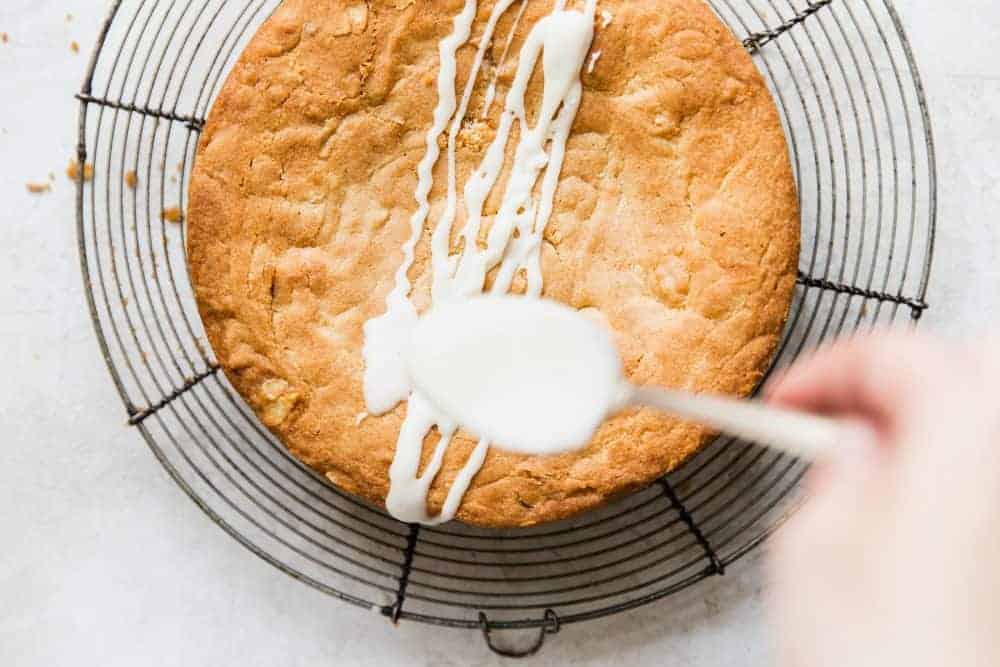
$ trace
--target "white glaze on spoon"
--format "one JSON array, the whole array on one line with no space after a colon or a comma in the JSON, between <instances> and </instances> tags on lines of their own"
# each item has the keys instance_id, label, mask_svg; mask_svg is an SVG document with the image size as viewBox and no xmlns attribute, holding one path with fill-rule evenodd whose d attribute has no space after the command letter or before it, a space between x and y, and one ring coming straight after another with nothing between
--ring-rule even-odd
<instances>
[{"instance_id":1,"label":"white glaze on spoon","mask_svg":"<svg viewBox=\"0 0 1000 667\"><path fill-rule=\"evenodd\" d=\"M487 296L434 307L417 325L407 357L411 376L418 392L432 400L444 414L458 416L466 429L508 451L540 455L556 454L584 445L608 414L629 392L622 376L622 367L609 331L571 309L538 299Z\"/></svg>"},{"instance_id":2,"label":"white glaze on spoon","mask_svg":"<svg viewBox=\"0 0 1000 667\"><path fill-rule=\"evenodd\" d=\"M462 12L454 19L453 32L440 43L441 70L438 79L438 102L426 141L426 152L418 167L417 210L411 219L411 236L403 247L403 260L386 303L386 313L367 322L364 327L365 401L371 415L385 414L406 397L410 398L390 471L390 488L386 503L389 513L403 521L437 525L452 518L487 453L489 440L481 440L451 485L440 515L429 516L426 506L427 495L458 425L439 413L433 404L410 389L404 352L418 318L408 297L411 285L406 275L414 260L414 249L428 215L433 166L440 156L437 140L447 126L448 195L443 215L435 225L431 241L432 294L434 303L447 303L481 293L488 271L500 266L493 292L506 293L519 268L527 273L529 296L541 294L540 248L542 235L550 216L569 134L582 97L580 75L593 37L596 0L587 0L584 11L565 11L565 0L556 0L554 11L534 25L520 52L517 73L507 97L497 133L478 169L472 174L463 189L466 221L462 234L466 244L460 257L452 256L449 244L458 206L455 147L481 65L498 21L515 0L500 0L494 8L484 30L460 103L456 96L456 52L469 38L477 7L475 0L468 0ZM515 121L520 124L520 137L500 207L492 222L485 249L478 248L486 199L497 183ZM543 97L534 127L529 126L524 105L525 92L540 56L543 68ZM418 476L423 440L435 427L440 437L427 468ZM532 194L543 169L545 173L538 198Z\"/></svg>"},{"instance_id":3,"label":"white glaze on spoon","mask_svg":"<svg viewBox=\"0 0 1000 667\"><path fill-rule=\"evenodd\" d=\"M628 405L645 405L810 459L865 443L867 436L845 422L768 407L760 404L723 397L690 394L649 387L634 387L626 382L610 332L574 310L555 302L506 296L478 298L432 308L416 328L408 354L411 377L418 392L473 433L507 450L530 454L554 454L581 448L591 441L598 427L608 416Z\"/></svg>"}]
</instances>

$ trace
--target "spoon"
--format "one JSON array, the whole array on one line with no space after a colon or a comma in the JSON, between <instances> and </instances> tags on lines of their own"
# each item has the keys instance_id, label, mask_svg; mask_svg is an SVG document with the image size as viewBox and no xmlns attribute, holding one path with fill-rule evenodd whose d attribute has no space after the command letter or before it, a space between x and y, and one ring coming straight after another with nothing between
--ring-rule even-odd
<instances>
[{"instance_id":1,"label":"spoon","mask_svg":"<svg viewBox=\"0 0 1000 667\"><path fill-rule=\"evenodd\" d=\"M835 419L771 407L758 402L629 384L624 378L622 365L609 329L568 307L552 301L510 296L487 296L436 306L415 325L406 361L414 389L449 417L476 436L512 452L542 455L563 453L585 447L601 424L611 415L629 406L645 406L813 461L854 438L853 427Z\"/></svg>"}]
</instances>

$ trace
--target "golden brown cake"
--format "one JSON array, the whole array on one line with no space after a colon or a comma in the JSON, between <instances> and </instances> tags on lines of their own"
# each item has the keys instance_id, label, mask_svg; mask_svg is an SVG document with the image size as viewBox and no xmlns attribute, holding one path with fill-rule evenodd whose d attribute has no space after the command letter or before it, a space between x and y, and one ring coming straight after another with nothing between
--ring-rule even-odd
<instances>
[{"instance_id":1,"label":"golden brown cake","mask_svg":"<svg viewBox=\"0 0 1000 667\"><path fill-rule=\"evenodd\" d=\"M437 100L438 43L450 33L464 0L286 0L248 45L220 94L203 132L190 191L188 246L191 275L208 337L229 380L292 453L342 489L380 503L388 492L388 473L407 403L380 417L364 416L363 323L383 313L415 207L416 169ZM764 82L742 46L701 0L600 0L591 54L600 54L582 74L584 89L542 249L543 294L606 320L617 336L627 377L634 382L737 395L751 393L769 364L784 325L796 277L800 233L795 188L779 116ZM678 466L709 438L707 430L637 408L608 420L586 450L550 458L515 455L492 447L457 512L459 520L487 526L522 526L567 517L647 484ZM505 61L500 60L520 2L499 21L456 145L459 183L477 167L496 130L504 94L513 80L519 46L534 24L553 9L550 1L528 0ZM429 235L445 199L446 166L441 158L435 168L430 213L411 271L413 301L419 311L430 304ZM429 510L435 512L476 443L459 430L428 496ZM458 50L458 84L463 86L493 2L482 1L469 42ZM536 109L543 79L537 71L527 91L526 108ZM490 77L496 72L497 101L483 114ZM486 216L496 211L499 195L496 191L486 203ZM424 447L423 463L431 456L433 433ZM525 289L520 276L512 291Z\"/></svg>"}]
</instances>

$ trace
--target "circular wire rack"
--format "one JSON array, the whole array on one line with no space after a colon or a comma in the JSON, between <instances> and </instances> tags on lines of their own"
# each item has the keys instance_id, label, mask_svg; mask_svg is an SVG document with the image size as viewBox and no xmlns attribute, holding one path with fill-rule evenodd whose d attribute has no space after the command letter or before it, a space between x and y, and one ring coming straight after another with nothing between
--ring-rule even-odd
<instances>
[{"instance_id":1,"label":"circular wire rack","mask_svg":"<svg viewBox=\"0 0 1000 667\"><path fill-rule=\"evenodd\" d=\"M124 403L130 425L137 429L169 474L212 520L252 552L300 581L389 618L481 630L493 651L513 654L493 644L492 630L538 627L537 641L520 654L533 652L559 627L639 607L718 574L765 539L792 509L805 462L743 442L720 438L676 471L641 492L572 520L521 530L487 530L454 523L434 528L404 524L335 488L294 459L260 424L227 382L204 338L186 269L183 210L198 137L213 100L242 47L281 0L117 0L103 26L81 91L78 156L80 165L77 198L79 251L85 290L103 356ZM753 56L775 97L788 138L802 209L802 255L793 307L775 365L782 366L826 339L879 325L915 323L925 311L937 206L934 144L921 81L898 16L888 0L707 0Z\"/></svg>"}]
</instances>

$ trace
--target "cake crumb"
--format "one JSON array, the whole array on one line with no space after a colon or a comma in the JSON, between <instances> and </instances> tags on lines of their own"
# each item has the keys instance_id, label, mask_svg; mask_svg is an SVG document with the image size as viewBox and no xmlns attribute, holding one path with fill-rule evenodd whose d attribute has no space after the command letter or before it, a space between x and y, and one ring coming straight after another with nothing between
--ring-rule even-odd
<instances>
[{"instance_id":1,"label":"cake crumb","mask_svg":"<svg viewBox=\"0 0 1000 667\"><path fill-rule=\"evenodd\" d=\"M80 52L80 47L78 43L75 40L70 42L70 50L75 54Z\"/></svg>"},{"instance_id":2,"label":"cake crumb","mask_svg":"<svg viewBox=\"0 0 1000 667\"><path fill-rule=\"evenodd\" d=\"M51 189L51 183L41 183L29 182L25 185L29 193L36 194L41 194L49 192Z\"/></svg>"},{"instance_id":3,"label":"cake crumb","mask_svg":"<svg viewBox=\"0 0 1000 667\"><path fill-rule=\"evenodd\" d=\"M127 171L124 177L124 181L128 188L134 190L136 187L138 182L137 173L133 170Z\"/></svg>"},{"instance_id":4,"label":"cake crumb","mask_svg":"<svg viewBox=\"0 0 1000 667\"><path fill-rule=\"evenodd\" d=\"M162 217L165 221L173 223L180 223L182 220L182 214L179 207L174 206L166 208L162 211Z\"/></svg>"},{"instance_id":5,"label":"cake crumb","mask_svg":"<svg viewBox=\"0 0 1000 667\"><path fill-rule=\"evenodd\" d=\"M67 166L66 173L67 177L72 180L78 180L80 173L80 167L78 162L75 159L70 161L69 165ZM88 163L83 165L83 179L86 183L93 179L93 165Z\"/></svg>"},{"instance_id":6,"label":"cake crumb","mask_svg":"<svg viewBox=\"0 0 1000 667\"><path fill-rule=\"evenodd\" d=\"M4 32L3 32L1 33L0 34L0 42L4 43L5 44L9 43L9 37L8 33Z\"/></svg>"},{"instance_id":7,"label":"cake crumb","mask_svg":"<svg viewBox=\"0 0 1000 667\"><path fill-rule=\"evenodd\" d=\"M67 13L66 16L66 22L72 22L74 18L73 14L71 13Z\"/></svg>"}]
</instances>

